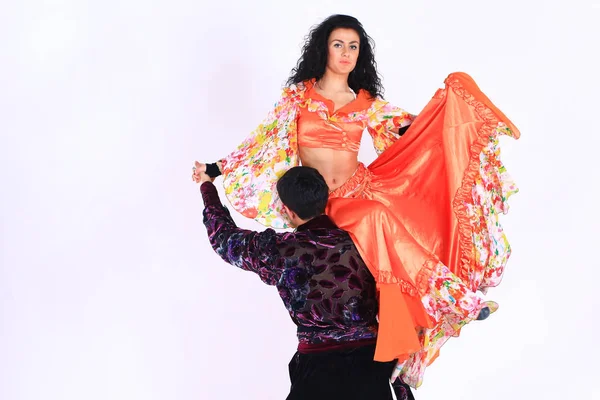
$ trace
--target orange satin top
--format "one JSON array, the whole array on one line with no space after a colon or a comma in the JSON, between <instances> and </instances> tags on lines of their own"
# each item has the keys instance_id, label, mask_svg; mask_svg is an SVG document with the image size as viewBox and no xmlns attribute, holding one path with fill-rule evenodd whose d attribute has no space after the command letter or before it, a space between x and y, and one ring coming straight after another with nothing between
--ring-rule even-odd
<instances>
[{"instance_id":1,"label":"orange satin top","mask_svg":"<svg viewBox=\"0 0 600 400\"><path fill-rule=\"evenodd\" d=\"M314 89L314 80L306 83L307 89L305 93L306 102L300 107L298 121L298 146L313 148L328 148L342 151L359 152L362 134L367 125L367 117L366 113L373 101L368 92L363 89L360 90L355 99L335 111L335 106L333 101L322 96Z\"/></svg>"}]
</instances>

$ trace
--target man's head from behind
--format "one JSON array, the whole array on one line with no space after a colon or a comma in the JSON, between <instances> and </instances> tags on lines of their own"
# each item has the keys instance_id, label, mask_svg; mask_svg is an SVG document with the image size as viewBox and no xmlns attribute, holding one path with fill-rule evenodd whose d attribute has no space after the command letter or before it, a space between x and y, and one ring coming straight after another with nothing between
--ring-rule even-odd
<instances>
[{"instance_id":1,"label":"man's head from behind","mask_svg":"<svg viewBox=\"0 0 600 400\"><path fill-rule=\"evenodd\" d=\"M292 226L296 227L320 215L324 214L329 195L329 189L322 175L315 169L310 167L298 166L290 169L277 181L277 190L281 200L284 205L283 210L289 218Z\"/></svg>"}]
</instances>

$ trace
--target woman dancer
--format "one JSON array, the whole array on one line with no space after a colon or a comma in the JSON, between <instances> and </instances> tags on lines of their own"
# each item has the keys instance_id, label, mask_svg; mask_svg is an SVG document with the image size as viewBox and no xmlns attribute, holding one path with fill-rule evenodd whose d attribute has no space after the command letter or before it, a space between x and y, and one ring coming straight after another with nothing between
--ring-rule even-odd
<instances>
[{"instance_id":1,"label":"woman dancer","mask_svg":"<svg viewBox=\"0 0 600 400\"><path fill-rule=\"evenodd\" d=\"M287 227L274 186L279 176L292 167L300 164L316 168L324 177L331 191L327 212L339 227L349 232L377 282L380 303L378 336L375 361L398 360L397 375L414 388L420 386L425 368L437 357L440 347L472 319L483 319L498 307L494 302L484 302L474 291L498 285L511 250L498 222L498 214L507 211L506 200L516 190L499 159L498 137L503 134L518 138L519 132L479 89L473 80L465 73L452 73L445 81L446 87L436 91L432 99L417 117L384 101L370 39L357 19L335 14L313 29L304 47L302 55L280 99L264 122L232 153L213 164L196 163L193 177L197 182L200 171L215 177L222 174L226 194L232 206L242 214L274 228ZM378 158L367 168L357 160L362 133L365 127L373 139Z\"/></svg>"}]
</instances>

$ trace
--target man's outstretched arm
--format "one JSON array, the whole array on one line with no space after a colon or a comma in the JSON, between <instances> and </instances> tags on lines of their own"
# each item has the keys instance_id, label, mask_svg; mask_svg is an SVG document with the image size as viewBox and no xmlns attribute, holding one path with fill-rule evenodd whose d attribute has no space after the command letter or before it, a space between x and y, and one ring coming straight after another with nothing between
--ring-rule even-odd
<instances>
[{"instance_id":1,"label":"man's outstretched arm","mask_svg":"<svg viewBox=\"0 0 600 400\"><path fill-rule=\"evenodd\" d=\"M221 202L216 188L209 178L201 184L200 188L205 207L203 213L204 217L203 221L206 228L211 246L223 260L242 269L257 273L262 281L270 285L275 285L281 276L282 268L277 262L280 257L277 247L279 238L276 232L271 229L259 232L242 229L236 225L229 212Z\"/></svg>"}]
</instances>

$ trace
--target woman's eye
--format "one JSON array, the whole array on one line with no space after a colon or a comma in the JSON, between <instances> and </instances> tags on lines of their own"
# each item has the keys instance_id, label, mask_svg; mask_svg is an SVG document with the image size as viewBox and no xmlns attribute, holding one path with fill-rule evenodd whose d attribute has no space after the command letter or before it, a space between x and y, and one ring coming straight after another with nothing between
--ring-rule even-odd
<instances>
[{"instance_id":1,"label":"woman's eye","mask_svg":"<svg viewBox=\"0 0 600 400\"><path fill-rule=\"evenodd\" d=\"M355 50L359 48L355 45L352 45L351 48L353 50Z\"/></svg>"}]
</instances>

